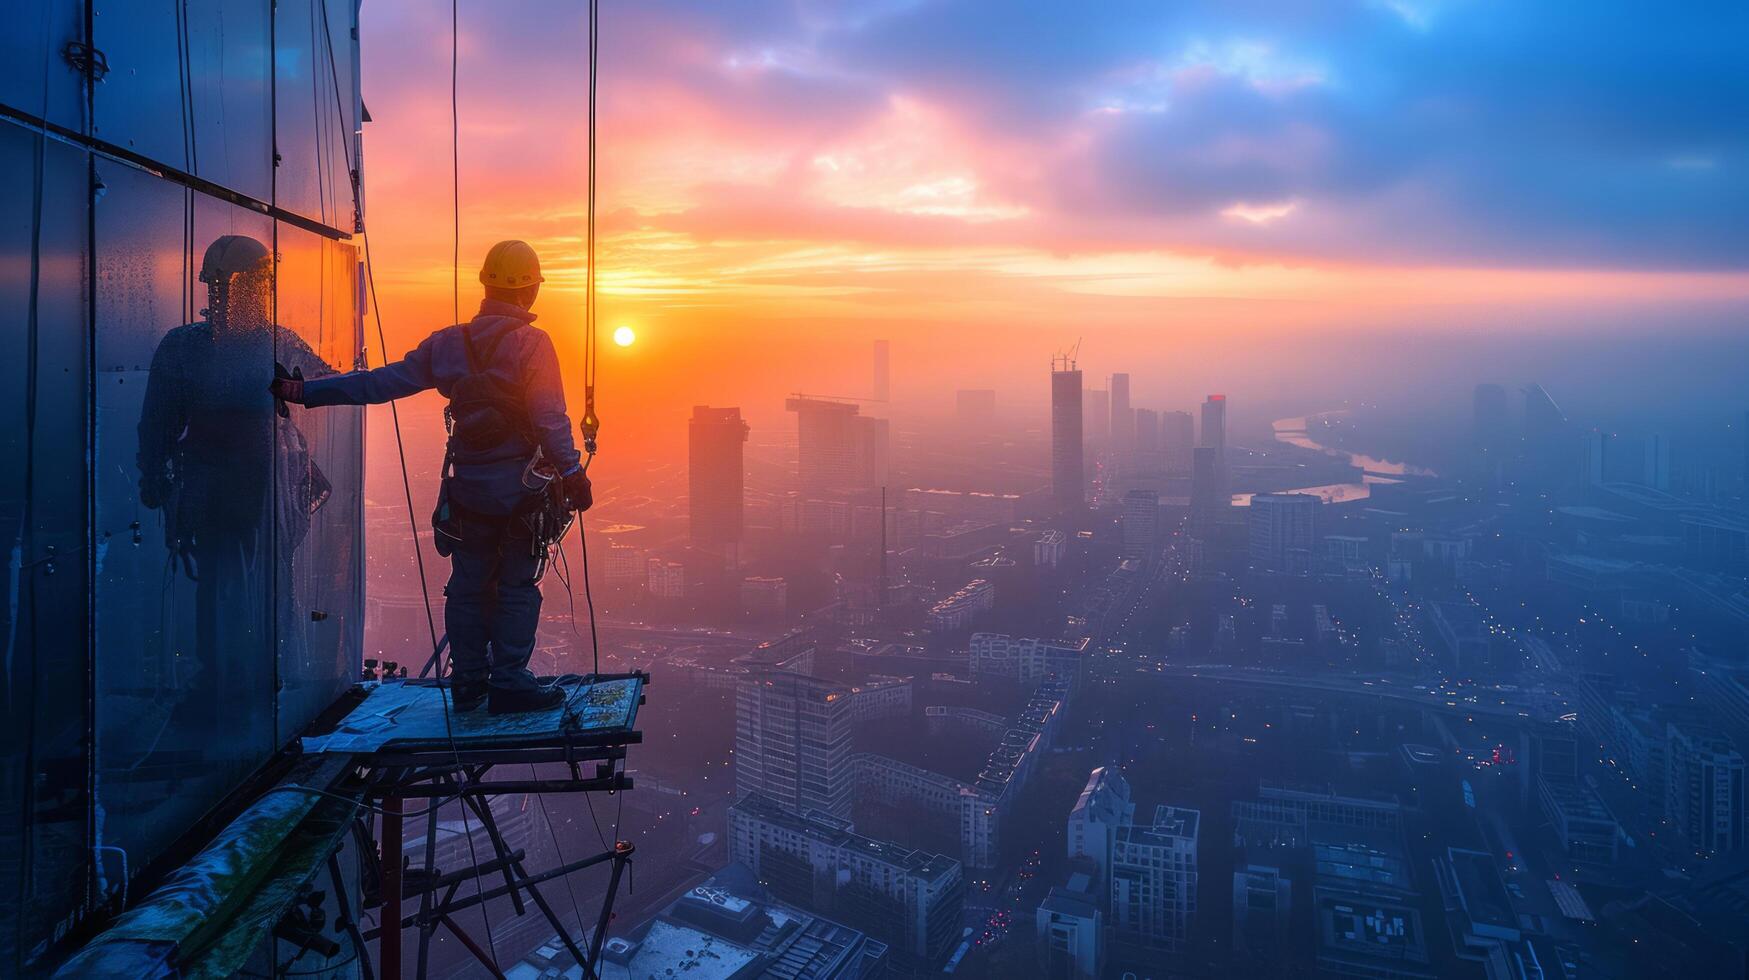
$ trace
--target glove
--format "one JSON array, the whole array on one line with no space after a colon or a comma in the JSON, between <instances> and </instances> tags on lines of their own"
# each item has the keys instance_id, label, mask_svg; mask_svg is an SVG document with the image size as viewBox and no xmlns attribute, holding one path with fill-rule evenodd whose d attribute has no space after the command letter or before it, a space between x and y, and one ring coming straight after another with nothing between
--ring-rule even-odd
<instances>
[{"instance_id":1,"label":"glove","mask_svg":"<svg viewBox=\"0 0 1749 980\"><path fill-rule=\"evenodd\" d=\"M287 413L284 407L284 403L304 404L303 388L304 384L301 367L294 372L288 373L282 364L275 363L275 379L270 383L269 391L276 400L276 408L281 416L285 417Z\"/></svg>"},{"instance_id":2,"label":"glove","mask_svg":"<svg viewBox=\"0 0 1749 980\"><path fill-rule=\"evenodd\" d=\"M577 469L564 477L563 482L567 503L571 509L580 512L586 511L593 506L592 484L583 470Z\"/></svg>"}]
</instances>

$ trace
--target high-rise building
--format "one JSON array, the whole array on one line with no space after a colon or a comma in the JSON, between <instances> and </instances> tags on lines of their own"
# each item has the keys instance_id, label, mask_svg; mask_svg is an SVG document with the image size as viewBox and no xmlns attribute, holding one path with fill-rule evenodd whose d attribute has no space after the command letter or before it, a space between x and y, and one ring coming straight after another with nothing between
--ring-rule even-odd
<instances>
[{"instance_id":1,"label":"high-rise building","mask_svg":"<svg viewBox=\"0 0 1749 980\"><path fill-rule=\"evenodd\" d=\"M1109 395L1111 448L1118 451L1126 451L1134 447L1134 416L1130 398L1130 376L1126 373L1114 373L1109 380Z\"/></svg>"},{"instance_id":2,"label":"high-rise building","mask_svg":"<svg viewBox=\"0 0 1749 980\"><path fill-rule=\"evenodd\" d=\"M1191 922L1197 912L1199 810L1160 805L1150 827L1132 823L1120 826L1114 839L1110 888L1111 923L1118 935L1130 941L1172 951L1183 950L1188 939Z\"/></svg>"},{"instance_id":3,"label":"high-rise building","mask_svg":"<svg viewBox=\"0 0 1749 980\"><path fill-rule=\"evenodd\" d=\"M729 853L731 861L746 865L777 898L839 920L890 946L895 955L913 969L937 966L959 942L965 890L962 864L949 858L858 835L850 821L813 810L798 814L762 793L743 796L729 810Z\"/></svg>"},{"instance_id":4,"label":"high-rise building","mask_svg":"<svg viewBox=\"0 0 1749 980\"><path fill-rule=\"evenodd\" d=\"M963 431L983 433L987 431L994 421L996 408L996 391L988 389L961 389L956 392L956 420Z\"/></svg>"},{"instance_id":5,"label":"high-rise building","mask_svg":"<svg viewBox=\"0 0 1749 980\"><path fill-rule=\"evenodd\" d=\"M690 537L695 546L725 553L730 559L743 537L744 475L743 448L749 429L738 408L715 408L695 405L688 429L688 474Z\"/></svg>"},{"instance_id":6,"label":"high-rise building","mask_svg":"<svg viewBox=\"0 0 1749 980\"><path fill-rule=\"evenodd\" d=\"M878 339L873 342L873 361L872 398L883 407L890 400L890 341L883 339Z\"/></svg>"},{"instance_id":7,"label":"high-rise building","mask_svg":"<svg viewBox=\"0 0 1749 980\"><path fill-rule=\"evenodd\" d=\"M1154 410L1138 408L1134 410L1134 449L1138 452L1152 453L1160 451L1160 414Z\"/></svg>"},{"instance_id":8,"label":"high-rise building","mask_svg":"<svg viewBox=\"0 0 1749 980\"><path fill-rule=\"evenodd\" d=\"M1192 469L1192 454L1195 447L1195 420L1190 412L1168 411L1161 414L1160 425L1160 443L1168 471L1180 475L1189 474Z\"/></svg>"},{"instance_id":9,"label":"high-rise building","mask_svg":"<svg viewBox=\"0 0 1749 980\"><path fill-rule=\"evenodd\" d=\"M687 595L685 565L680 562L651 556L646 562L647 590L652 597L661 598L683 598Z\"/></svg>"},{"instance_id":10,"label":"high-rise building","mask_svg":"<svg viewBox=\"0 0 1749 980\"><path fill-rule=\"evenodd\" d=\"M1071 360L1053 361L1052 382L1052 487L1054 503L1059 511L1079 510L1085 503L1085 469L1083 445L1083 402L1082 373Z\"/></svg>"},{"instance_id":11,"label":"high-rise building","mask_svg":"<svg viewBox=\"0 0 1749 980\"><path fill-rule=\"evenodd\" d=\"M1745 767L1743 757L1723 734L1673 723L1669 725L1666 755L1667 777L1665 811L1680 836L1696 851L1711 854L1742 851L1745 843Z\"/></svg>"},{"instance_id":12,"label":"high-rise building","mask_svg":"<svg viewBox=\"0 0 1749 980\"><path fill-rule=\"evenodd\" d=\"M1093 770L1070 814L1067 827L1067 848L1070 859L1084 857L1090 860L1096 872L1096 886L1106 893L1110 881L1114 849L1119 828L1133 823L1135 807L1131 800L1130 787L1119 771L1109 765Z\"/></svg>"},{"instance_id":13,"label":"high-rise building","mask_svg":"<svg viewBox=\"0 0 1749 980\"><path fill-rule=\"evenodd\" d=\"M786 400L786 409L796 413L798 422L798 480L801 491L806 496L857 487L859 435L859 407L853 403L797 395Z\"/></svg>"},{"instance_id":14,"label":"high-rise building","mask_svg":"<svg viewBox=\"0 0 1749 980\"><path fill-rule=\"evenodd\" d=\"M1207 396L1201 410L1201 433L1200 446L1216 450L1217 464L1224 466L1226 442L1226 396L1222 394L1212 394Z\"/></svg>"},{"instance_id":15,"label":"high-rise building","mask_svg":"<svg viewBox=\"0 0 1749 980\"><path fill-rule=\"evenodd\" d=\"M1226 494L1220 476L1217 461L1217 451L1210 447L1196 447L1193 451L1192 486L1190 506L1193 531L1200 533L1217 522L1230 505L1230 497Z\"/></svg>"},{"instance_id":16,"label":"high-rise building","mask_svg":"<svg viewBox=\"0 0 1749 980\"><path fill-rule=\"evenodd\" d=\"M835 684L786 671L769 671L752 674L737 686L735 765L737 798L760 793L794 813L815 810L841 818L850 815L854 773L849 761L851 753L852 706L848 691Z\"/></svg>"},{"instance_id":17,"label":"high-rise building","mask_svg":"<svg viewBox=\"0 0 1749 980\"><path fill-rule=\"evenodd\" d=\"M1317 521L1322 499L1316 495L1301 493L1260 493L1252 497L1247 517L1250 561L1260 571L1299 575L1310 574L1317 537Z\"/></svg>"},{"instance_id":18,"label":"high-rise building","mask_svg":"<svg viewBox=\"0 0 1749 980\"><path fill-rule=\"evenodd\" d=\"M1158 493L1154 490L1138 488L1128 491L1124 496L1121 523L1124 557L1138 559L1151 564L1160 550L1159 531L1159 510Z\"/></svg>"},{"instance_id":19,"label":"high-rise building","mask_svg":"<svg viewBox=\"0 0 1749 980\"><path fill-rule=\"evenodd\" d=\"M854 447L853 486L860 488L869 488L885 486L889 480L890 440L890 425L888 419L870 416L859 416L854 419L852 428Z\"/></svg>"},{"instance_id":20,"label":"high-rise building","mask_svg":"<svg viewBox=\"0 0 1749 980\"><path fill-rule=\"evenodd\" d=\"M1109 392L1101 389L1086 389L1084 393L1083 415L1084 419L1084 435L1087 447L1096 449L1109 447L1110 434Z\"/></svg>"}]
</instances>

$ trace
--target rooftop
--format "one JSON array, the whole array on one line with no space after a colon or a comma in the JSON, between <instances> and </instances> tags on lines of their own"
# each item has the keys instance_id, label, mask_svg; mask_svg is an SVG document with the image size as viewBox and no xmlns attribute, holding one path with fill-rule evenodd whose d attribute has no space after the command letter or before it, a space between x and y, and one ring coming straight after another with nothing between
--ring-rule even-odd
<instances>
[{"instance_id":1,"label":"rooftop","mask_svg":"<svg viewBox=\"0 0 1749 980\"><path fill-rule=\"evenodd\" d=\"M931 882L940 880L959 869L958 861L940 854L907 848L894 842L883 841L856 834L850 822L815 811L802 815L791 813L760 793L754 793L736 802L731 809L746 813L761 821L833 846L881 861L895 869Z\"/></svg>"}]
</instances>

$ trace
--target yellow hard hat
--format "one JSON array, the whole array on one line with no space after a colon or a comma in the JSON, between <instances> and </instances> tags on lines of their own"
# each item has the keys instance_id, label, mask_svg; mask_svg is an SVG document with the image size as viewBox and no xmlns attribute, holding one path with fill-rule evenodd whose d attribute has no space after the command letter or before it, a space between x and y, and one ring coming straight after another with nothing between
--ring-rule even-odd
<instances>
[{"instance_id":1,"label":"yellow hard hat","mask_svg":"<svg viewBox=\"0 0 1749 980\"><path fill-rule=\"evenodd\" d=\"M506 240L496 244L488 251L479 276L480 282L487 286L517 289L537 283L544 282L538 257L532 247L520 240Z\"/></svg>"}]
</instances>

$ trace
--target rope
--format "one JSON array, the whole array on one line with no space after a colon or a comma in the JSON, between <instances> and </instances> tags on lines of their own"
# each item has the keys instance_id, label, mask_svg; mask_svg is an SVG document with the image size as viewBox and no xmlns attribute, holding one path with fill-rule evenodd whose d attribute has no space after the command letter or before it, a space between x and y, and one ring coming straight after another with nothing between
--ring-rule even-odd
<instances>
[{"instance_id":1,"label":"rope","mask_svg":"<svg viewBox=\"0 0 1749 980\"><path fill-rule=\"evenodd\" d=\"M459 42L457 0L452 0L452 57L451 62L453 247L452 252L452 302L459 321L459 168L459 110L457 98ZM437 634L410 483L403 438L396 405L392 400L389 405L423 602L434 657L440 657L441 644ZM363 237L366 277L379 344L385 365L389 358L370 250L370 236L365 231L359 192L360 173L353 163L349 138L342 143L353 191L355 214ZM327 0L319 0L323 21L324 46L337 110L344 121L345 114L340 95ZM452 723L453 704L449 687L438 686L443 703L446 736L459 769L460 759ZM462 815L477 891L484 891L467 805L462 801ZM485 902L480 907L494 965L497 969L495 939ZM462 800L459 793L439 801L410 816L423 816L449 803ZM443 675L441 662L435 667L439 678Z\"/></svg>"},{"instance_id":2,"label":"rope","mask_svg":"<svg viewBox=\"0 0 1749 980\"><path fill-rule=\"evenodd\" d=\"M451 0L451 100L452 184L452 314L455 322L459 323L459 250L460 228L459 127L459 0ZM464 800L460 806L477 893L484 891L467 805ZM453 707L451 688L439 685L443 702L446 734L458 768L461 762L453 731L451 717ZM488 948L495 972L502 975L496 952L496 944L487 902L482 901L479 906L488 941ZM437 666L438 678L442 676L442 663ZM490 813L490 802L484 804Z\"/></svg>"},{"instance_id":3,"label":"rope","mask_svg":"<svg viewBox=\"0 0 1749 980\"><path fill-rule=\"evenodd\" d=\"M396 403L390 400L389 404L418 574L421 586L421 596L431 642L435 651L439 643L418 529L417 517L411 493L406 456ZM362 209L359 205L359 172L352 160L351 133L342 143L344 158L352 185L355 215L363 240L366 277L374 321L384 364L390 363L381 314L381 307L374 281L374 263L370 254L370 237L364 230ZM346 117L341 99L326 0L319 0L322 15L324 45L337 111L343 121ZM368 367L368 349L365 361Z\"/></svg>"}]
</instances>

